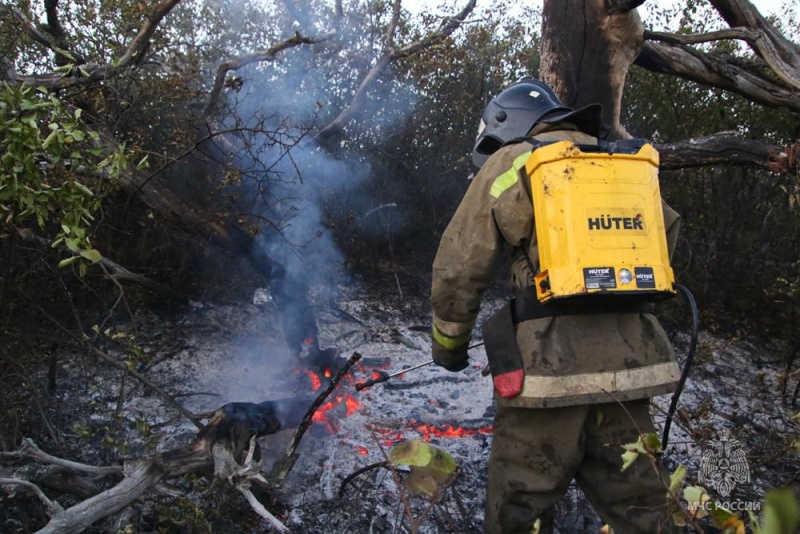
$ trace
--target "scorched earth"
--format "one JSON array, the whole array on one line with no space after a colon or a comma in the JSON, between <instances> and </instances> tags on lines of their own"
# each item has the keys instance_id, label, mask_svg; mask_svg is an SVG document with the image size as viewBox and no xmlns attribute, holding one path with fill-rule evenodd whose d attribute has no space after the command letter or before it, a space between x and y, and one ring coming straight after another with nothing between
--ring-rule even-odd
<instances>
[{"instance_id":1,"label":"scorched earth","mask_svg":"<svg viewBox=\"0 0 800 534\"><path fill-rule=\"evenodd\" d=\"M472 341L470 368L454 374L430 364L359 391L355 386L383 372L390 374L429 361L430 312L422 290L415 297L355 284L340 289L336 297L315 298L322 345L340 347L342 364L356 352L362 357L321 406L297 450L299 457L278 491L257 493L262 503L294 533L410 532L412 520L418 532L481 532L493 412L491 380L483 375L486 358L478 336ZM329 383L323 373L314 375L287 354L268 292L260 289L252 297L233 304L196 303L179 314L139 316L136 324L113 325L113 333L137 332L137 341L144 354L143 372L195 414L210 412L227 403L286 399L320 391ZM695 483L702 453L723 429L731 432L748 455L751 481L736 488L734 498L760 501L767 489L797 482L798 459L785 453L799 434L781 384L785 371L781 345L755 348L742 339L728 340L703 333L664 460L670 469L686 464L689 482ZM84 373L86 354L59 354L60 387L57 398L64 449L85 463L112 464L125 459L183 447L194 439L197 429L161 398L112 369L97 375ZM251 509L239 493L210 485L199 479L166 480L160 489L105 526L148 524L160 527L170 523L159 514L173 514L172 526L162 532L197 531L200 522L219 532L267 532L273 527ZM408 495L401 483L407 470L381 467L394 445L420 439L450 454L459 466L456 478L432 508L427 498ZM558 525L561 533L598 532L601 524L577 488L573 488L558 507ZM260 439L265 473L283 453L295 429L285 429ZM669 396L654 400L654 418L662 425ZM3 514L2 532L24 531L12 514ZM501 304L500 298L486 298L478 325ZM678 331L673 335L679 355L685 353L688 332ZM190 508L205 519L177 526ZM19 505L15 498L0 494L0 506ZM116 416L116 434L106 432ZM745 371L754 379L741 380Z\"/></svg>"}]
</instances>

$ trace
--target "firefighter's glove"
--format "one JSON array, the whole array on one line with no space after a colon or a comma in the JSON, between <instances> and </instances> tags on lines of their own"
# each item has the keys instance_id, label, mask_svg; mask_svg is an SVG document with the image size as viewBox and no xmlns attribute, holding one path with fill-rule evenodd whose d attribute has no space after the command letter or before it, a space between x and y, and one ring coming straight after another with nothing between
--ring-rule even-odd
<instances>
[{"instance_id":1,"label":"firefighter's glove","mask_svg":"<svg viewBox=\"0 0 800 534\"><path fill-rule=\"evenodd\" d=\"M435 364L442 367L451 372L459 372L468 367L468 346L470 339L470 333L456 338L446 336L440 332L434 326L432 336L432 356Z\"/></svg>"}]
</instances>

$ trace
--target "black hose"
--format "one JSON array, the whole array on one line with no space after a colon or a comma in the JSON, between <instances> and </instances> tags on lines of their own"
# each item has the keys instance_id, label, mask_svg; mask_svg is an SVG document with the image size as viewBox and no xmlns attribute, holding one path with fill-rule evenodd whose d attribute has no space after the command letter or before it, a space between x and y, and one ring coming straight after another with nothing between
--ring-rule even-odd
<instances>
[{"instance_id":1,"label":"black hose","mask_svg":"<svg viewBox=\"0 0 800 534\"><path fill-rule=\"evenodd\" d=\"M675 283L675 287L681 291L687 299L692 311L692 335L689 348L682 372L676 389L673 394L664 427L661 444L662 450L666 450L668 442L670 428L677 406L679 399L690 371L698 340L699 319L699 315L696 302L691 292L685 286Z\"/></svg>"}]
</instances>

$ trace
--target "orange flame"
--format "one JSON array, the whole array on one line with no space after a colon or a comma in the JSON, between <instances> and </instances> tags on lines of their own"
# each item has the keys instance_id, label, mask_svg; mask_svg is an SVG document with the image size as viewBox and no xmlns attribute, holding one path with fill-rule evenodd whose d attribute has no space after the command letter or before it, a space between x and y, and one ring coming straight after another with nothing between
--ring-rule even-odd
<instances>
[{"instance_id":1,"label":"orange flame","mask_svg":"<svg viewBox=\"0 0 800 534\"><path fill-rule=\"evenodd\" d=\"M348 394L346 394L345 404L347 409L346 411L346 415L349 416L355 413L360 407L361 403L352 397Z\"/></svg>"},{"instance_id":2,"label":"orange flame","mask_svg":"<svg viewBox=\"0 0 800 534\"><path fill-rule=\"evenodd\" d=\"M361 406L360 402L347 393L335 396L335 397L322 405L317 409L312 417L312 421L324 424L330 433L337 433L339 428L336 415L327 413L339 406L344 405L345 409L344 418L356 413Z\"/></svg>"},{"instance_id":3,"label":"orange flame","mask_svg":"<svg viewBox=\"0 0 800 534\"><path fill-rule=\"evenodd\" d=\"M404 430L406 430L418 433L423 441L429 441L433 438L461 438L473 436L477 434L490 435L493 431L493 427L489 426L473 429L445 424L438 426L426 424L419 424L416 420L411 420L406 426ZM398 442L403 442L407 440L403 430L395 431L387 429L381 430L377 431L386 437L382 443L389 448Z\"/></svg>"}]
</instances>

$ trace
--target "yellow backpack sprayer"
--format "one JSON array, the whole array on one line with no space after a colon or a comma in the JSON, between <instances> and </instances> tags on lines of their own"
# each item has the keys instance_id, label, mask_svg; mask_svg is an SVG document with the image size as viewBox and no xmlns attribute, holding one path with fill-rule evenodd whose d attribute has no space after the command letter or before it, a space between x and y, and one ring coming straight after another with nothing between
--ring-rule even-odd
<instances>
[{"instance_id":1,"label":"yellow backpack sprayer","mask_svg":"<svg viewBox=\"0 0 800 534\"><path fill-rule=\"evenodd\" d=\"M594 301L598 295L613 296L613 300L654 300L675 295L673 272L670 265L658 178L658 154L652 146L640 140L610 144L581 146L565 141L544 145L533 151L526 163L526 170L531 183L540 266L534 282L539 302L587 297Z\"/></svg>"},{"instance_id":2,"label":"yellow backpack sprayer","mask_svg":"<svg viewBox=\"0 0 800 534\"><path fill-rule=\"evenodd\" d=\"M693 324L689 352L668 412L662 438L662 448L666 447L673 416L690 368L697 342L698 317L696 304L689 290L675 282L670 262L658 177L659 156L656 150L641 138L586 146L564 141L539 145L526 161L526 170L530 180L540 266L535 277L536 296L545 309L548 303L568 302L591 303L611 300L620 303L652 302L673 296L679 290L685 295L692 310Z\"/></svg>"}]
</instances>

